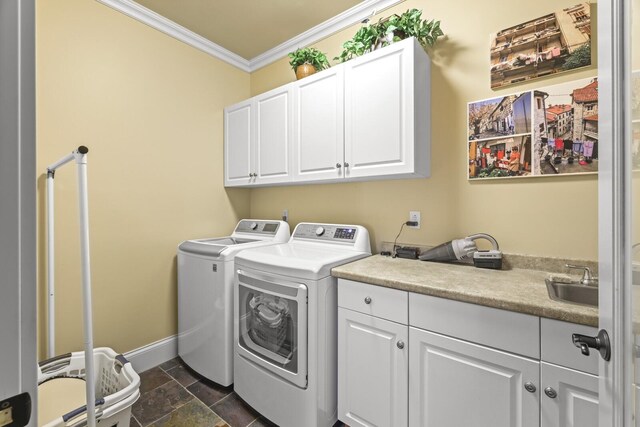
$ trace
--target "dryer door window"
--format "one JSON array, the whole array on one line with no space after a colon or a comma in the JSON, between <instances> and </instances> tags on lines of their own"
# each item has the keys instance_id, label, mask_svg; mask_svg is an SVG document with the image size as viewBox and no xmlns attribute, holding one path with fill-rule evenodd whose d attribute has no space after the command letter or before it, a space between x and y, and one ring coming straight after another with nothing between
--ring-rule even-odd
<instances>
[{"instance_id":1,"label":"dryer door window","mask_svg":"<svg viewBox=\"0 0 640 427\"><path fill-rule=\"evenodd\" d=\"M304 284L269 280L238 271L238 307L239 329L238 344L244 356L275 372L299 386L306 387L307 311L307 288Z\"/></svg>"}]
</instances>

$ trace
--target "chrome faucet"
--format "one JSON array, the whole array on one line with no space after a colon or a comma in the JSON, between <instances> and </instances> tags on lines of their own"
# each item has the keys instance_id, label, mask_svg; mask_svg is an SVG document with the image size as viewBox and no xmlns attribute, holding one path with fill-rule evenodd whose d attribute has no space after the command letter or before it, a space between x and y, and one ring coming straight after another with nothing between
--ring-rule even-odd
<instances>
[{"instance_id":1,"label":"chrome faucet","mask_svg":"<svg viewBox=\"0 0 640 427\"><path fill-rule=\"evenodd\" d=\"M585 266L580 266L568 264L565 264L565 268L583 270L583 276L579 283L583 285L594 286L598 285L598 279L592 275L590 268Z\"/></svg>"}]
</instances>

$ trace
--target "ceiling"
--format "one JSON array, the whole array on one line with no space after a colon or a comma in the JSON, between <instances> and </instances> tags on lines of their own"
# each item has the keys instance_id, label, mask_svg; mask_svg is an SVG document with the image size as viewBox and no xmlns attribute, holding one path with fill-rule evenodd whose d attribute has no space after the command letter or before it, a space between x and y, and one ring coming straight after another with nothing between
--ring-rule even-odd
<instances>
[{"instance_id":1,"label":"ceiling","mask_svg":"<svg viewBox=\"0 0 640 427\"><path fill-rule=\"evenodd\" d=\"M242 57L249 60L273 48L360 3L362 0L325 0L321 1L303 0L236 0L232 1L214 0L136 0L137 3Z\"/></svg>"}]
</instances>

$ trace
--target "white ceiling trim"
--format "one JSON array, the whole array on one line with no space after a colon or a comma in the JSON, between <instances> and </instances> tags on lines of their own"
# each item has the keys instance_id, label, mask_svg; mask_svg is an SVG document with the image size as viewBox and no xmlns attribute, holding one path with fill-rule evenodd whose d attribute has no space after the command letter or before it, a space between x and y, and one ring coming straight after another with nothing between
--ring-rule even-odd
<instances>
[{"instance_id":1,"label":"white ceiling trim","mask_svg":"<svg viewBox=\"0 0 640 427\"><path fill-rule=\"evenodd\" d=\"M359 4L279 45L249 60L242 57L166 18L132 0L97 0L97 1L170 36L247 72L252 72L278 60L297 48L310 45L369 17L404 1L405 0L364 0Z\"/></svg>"},{"instance_id":2,"label":"white ceiling trim","mask_svg":"<svg viewBox=\"0 0 640 427\"><path fill-rule=\"evenodd\" d=\"M164 33L191 46L243 70L247 72L251 72L250 62L246 59L224 48L172 21L141 5L131 0L96 0L124 14Z\"/></svg>"},{"instance_id":3,"label":"white ceiling trim","mask_svg":"<svg viewBox=\"0 0 640 427\"><path fill-rule=\"evenodd\" d=\"M251 59L250 64L251 71L254 71L276 61L284 56L300 47L308 46L316 42L340 31L369 17L404 1L405 0L365 0L355 6L279 45Z\"/></svg>"}]
</instances>

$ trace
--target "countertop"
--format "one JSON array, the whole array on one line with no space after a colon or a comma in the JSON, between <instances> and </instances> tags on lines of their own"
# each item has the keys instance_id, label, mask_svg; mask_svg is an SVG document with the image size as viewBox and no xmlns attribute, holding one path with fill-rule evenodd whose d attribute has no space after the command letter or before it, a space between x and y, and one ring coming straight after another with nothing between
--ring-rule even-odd
<instances>
[{"instance_id":1,"label":"countertop","mask_svg":"<svg viewBox=\"0 0 640 427\"><path fill-rule=\"evenodd\" d=\"M598 326L598 308L554 301L549 298L544 280L552 273L544 271L516 268L505 270L478 269L473 266L460 264L427 262L376 255L334 268L331 276L417 293L477 304L512 311L591 326Z\"/></svg>"}]
</instances>

